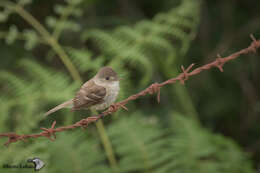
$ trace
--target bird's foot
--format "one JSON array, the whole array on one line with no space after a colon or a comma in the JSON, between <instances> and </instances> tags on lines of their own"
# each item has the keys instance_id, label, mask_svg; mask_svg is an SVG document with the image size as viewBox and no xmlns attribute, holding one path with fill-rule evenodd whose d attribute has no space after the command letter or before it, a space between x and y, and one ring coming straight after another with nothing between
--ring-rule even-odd
<instances>
[{"instance_id":1,"label":"bird's foot","mask_svg":"<svg viewBox=\"0 0 260 173\"><path fill-rule=\"evenodd\" d=\"M119 108L122 108L126 110L127 112L128 110L128 109L125 105L125 104L118 102L119 103L114 103L111 105L110 106L108 109L108 113L110 113L110 114L117 111Z\"/></svg>"}]
</instances>

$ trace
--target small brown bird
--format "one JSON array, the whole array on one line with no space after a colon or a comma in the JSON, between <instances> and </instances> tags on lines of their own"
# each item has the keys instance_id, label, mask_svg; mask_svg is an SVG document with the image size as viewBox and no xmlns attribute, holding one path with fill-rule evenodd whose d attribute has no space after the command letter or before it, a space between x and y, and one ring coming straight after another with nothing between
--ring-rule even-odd
<instances>
[{"instance_id":1,"label":"small brown bird","mask_svg":"<svg viewBox=\"0 0 260 173\"><path fill-rule=\"evenodd\" d=\"M116 99L120 89L119 84L119 79L116 72L113 69L109 67L102 67L95 76L85 83L82 86L76 94L75 98L74 98L63 103L57 106L45 113L46 116L60 109L65 108L71 108L72 111L76 110L94 108L92 109L98 110L102 110L110 106Z\"/></svg>"}]
</instances>

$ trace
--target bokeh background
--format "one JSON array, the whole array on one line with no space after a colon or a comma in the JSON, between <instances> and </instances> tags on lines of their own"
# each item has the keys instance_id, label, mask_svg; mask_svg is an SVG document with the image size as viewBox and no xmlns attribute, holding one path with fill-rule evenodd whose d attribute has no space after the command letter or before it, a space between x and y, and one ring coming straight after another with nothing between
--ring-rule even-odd
<instances>
[{"instance_id":1,"label":"bokeh background","mask_svg":"<svg viewBox=\"0 0 260 173\"><path fill-rule=\"evenodd\" d=\"M181 72L180 66L195 63L197 67L215 59L219 53L223 57L248 46L251 42L249 35L253 33L256 38L260 38L260 0L200 0L48 0L0 0L0 133L13 131L22 134L38 133L41 127L50 127L53 121L57 120L57 126L69 125L92 114L88 111L71 112L67 109L61 110L46 118L43 115L47 110L72 97L82 83L92 77L100 67L107 65L113 67L123 79L121 83L120 100L143 89L153 82L161 82L177 75ZM114 173L173 173L177 172L188 173L251 173L260 171L260 81L259 54L248 54L226 64L222 73L217 69L211 69L189 79L184 86L178 83L161 88L161 104L156 103L156 96L146 96L128 104L129 112L121 110L103 120L104 130L100 120L99 125L92 124L84 132L80 129L58 133L56 142L51 142L45 137L12 144L8 147L0 146L0 172L33 172L33 169L3 169L4 164L16 165L25 164L28 158L38 157L47 164L40 172L57 173L61 172ZM1 146L7 139L0 138Z\"/></svg>"}]
</instances>

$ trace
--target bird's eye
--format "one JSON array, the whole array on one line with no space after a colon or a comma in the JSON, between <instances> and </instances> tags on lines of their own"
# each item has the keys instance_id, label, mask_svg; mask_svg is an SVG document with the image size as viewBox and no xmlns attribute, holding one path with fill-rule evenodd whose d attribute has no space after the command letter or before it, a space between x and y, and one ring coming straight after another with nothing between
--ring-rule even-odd
<instances>
[{"instance_id":1,"label":"bird's eye","mask_svg":"<svg viewBox=\"0 0 260 173\"><path fill-rule=\"evenodd\" d=\"M111 78L107 77L104 79L108 80Z\"/></svg>"}]
</instances>

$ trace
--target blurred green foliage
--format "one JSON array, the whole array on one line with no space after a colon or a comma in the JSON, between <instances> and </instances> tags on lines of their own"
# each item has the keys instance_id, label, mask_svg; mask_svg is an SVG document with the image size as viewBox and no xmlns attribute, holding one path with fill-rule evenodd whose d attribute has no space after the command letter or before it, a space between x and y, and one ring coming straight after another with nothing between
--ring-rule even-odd
<instances>
[{"instance_id":1,"label":"blurred green foliage","mask_svg":"<svg viewBox=\"0 0 260 173\"><path fill-rule=\"evenodd\" d=\"M153 82L160 82L177 75L180 71L179 67L183 64L187 66L191 63L204 64L210 61L219 53L227 55L248 45L250 41L248 35L253 32L258 39L260 35L259 10L260 3L256 1L243 2L237 1L151 0L132 1L126 0L67 0L63 1L1 0L0 5L0 48L1 52L0 75L0 133L14 131L20 134L38 133L40 127L49 127L53 120L57 120L57 126L71 124L92 113L83 111L73 113L68 110L62 110L45 119L43 113L58 104L73 97L82 82L92 77L100 67L107 65L113 67L123 79L121 83L120 100L143 89ZM0 172L28 172L28 169L3 169L2 164L25 164L27 159L37 156L47 164L40 172L156 172L160 173L171 172L212 172L235 173L256 172L260 162L259 137L259 92L260 84L258 78L259 72L257 56L247 55L248 58L242 58L224 66L224 73L220 73L215 68L189 80L185 86L174 84L161 89L161 103L158 105L154 96L145 97L128 104L129 112L121 110L114 115L105 118L105 132L99 131L92 125L85 131L76 130L58 133L55 143L43 138L16 143L7 148L0 146ZM112 147L110 153L100 139L101 133L107 134ZM111 166L111 155L117 159Z\"/></svg>"}]
</instances>

